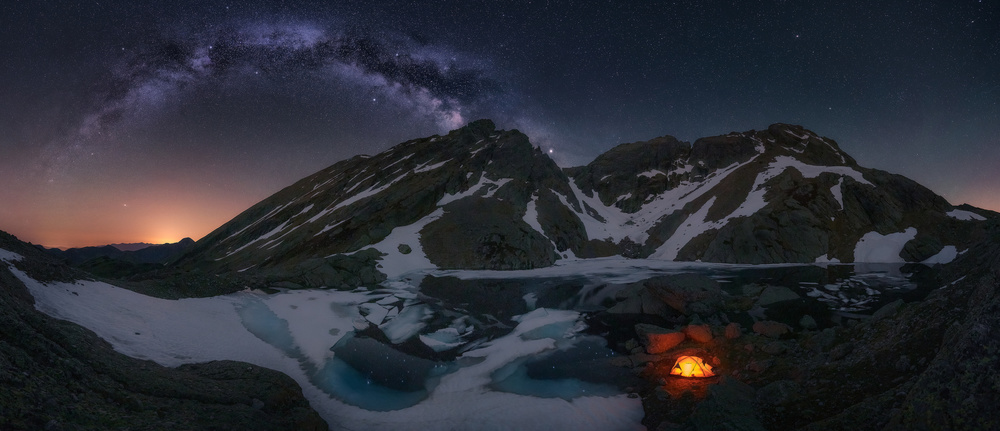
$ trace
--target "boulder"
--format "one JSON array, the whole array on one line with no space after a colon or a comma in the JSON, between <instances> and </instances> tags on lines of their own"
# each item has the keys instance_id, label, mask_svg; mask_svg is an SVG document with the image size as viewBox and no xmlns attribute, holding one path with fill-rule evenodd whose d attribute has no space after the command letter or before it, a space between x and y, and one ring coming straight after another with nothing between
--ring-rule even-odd
<instances>
[{"instance_id":1,"label":"boulder","mask_svg":"<svg viewBox=\"0 0 1000 431\"><path fill-rule=\"evenodd\" d=\"M730 340L738 338L742 335L742 329L739 323L731 322L726 326L725 331L725 337Z\"/></svg>"},{"instance_id":2,"label":"boulder","mask_svg":"<svg viewBox=\"0 0 1000 431\"><path fill-rule=\"evenodd\" d=\"M874 313L873 313L871 321L874 322L885 318L891 316L897 312L897 311L904 303L903 299L898 299L885 305L880 308Z\"/></svg>"},{"instance_id":3,"label":"boulder","mask_svg":"<svg viewBox=\"0 0 1000 431\"><path fill-rule=\"evenodd\" d=\"M708 343L714 338L710 326L706 324L694 324L686 326L683 330L683 333L689 338L700 343Z\"/></svg>"},{"instance_id":4,"label":"boulder","mask_svg":"<svg viewBox=\"0 0 1000 431\"><path fill-rule=\"evenodd\" d=\"M649 324L640 323L635 325L635 329L641 343L646 347L646 351L651 354L656 354L663 353L675 347L685 340L686 337L684 333L675 331Z\"/></svg>"},{"instance_id":5,"label":"boulder","mask_svg":"<svg viewBox=\"0 0 1000 431\"><path fill-rule=\"evenodd\" d=\"M771 338L779 338L782 336L791 332L791 328L787 325L783 323L772 321L759 321L754 323L753 327L753 331L758 334Z\"/></svg>"},{"instance_id":6,"label":"boulder","mask_svg":"<svg viewBox=\"0 0 1000 431\"><path fill-rule=\"evenodd\" d=\"M779 302L797 299L801 297L800 296L787 287L781 286L766 286L760 294L760 296L757 301L757 305L764 306Z\"/></svg>"},{"instance_id":7,"label":"boulder","mask_svg":"<svg viewBox=\"0 0 1000 431\"><path fill-rule=\"evenodd\" d=\"M722 291L717 281L709 277L698 274L677 274L655 277L644 281L643 285L654 295L667 305L681 313L688 314L694 312L701 314L709 313L721 304Z\"/></svg>"},{"instance_id":8,"label":"boulder","mask_svg":"<svg viewBox=\"0 0 1000 431\"><path fill-rule=\"evenodd\" d=\"M808 315L804 315L799 321L799 326L806 330L812 330L817 329L818 325L816 321L812 316Z\"/></svg>"},{"instance_id":9,"label":"boulder","mask_svg":"<svg viewBox=\"0 0 1000 431\"><path fill-rule=\"evenodd\" d=\"M773 341L764 345L761 349L762 351L771 355L779 355L784 353L787 351L787 347L783 343L779 341Z\"/></svg>"}]
</instances>

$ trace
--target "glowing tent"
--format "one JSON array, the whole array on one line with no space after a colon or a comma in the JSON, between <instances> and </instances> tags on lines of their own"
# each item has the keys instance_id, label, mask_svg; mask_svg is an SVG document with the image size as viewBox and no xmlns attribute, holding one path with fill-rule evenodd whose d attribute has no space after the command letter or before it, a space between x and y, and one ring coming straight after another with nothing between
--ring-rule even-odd
<instances>
[{"instance_id":1,"label":"glowing tent","mask_svg":"<svg viewBox=\"0 0 1000 431\"><path fill-rule=\"evenodd\" d=\"M716 375L712 371L712 367L704 362L701 358L694 356L681 356L680 355L671 369L670 374L685 377L711 377Z\"/></svg>"}]
</instances>

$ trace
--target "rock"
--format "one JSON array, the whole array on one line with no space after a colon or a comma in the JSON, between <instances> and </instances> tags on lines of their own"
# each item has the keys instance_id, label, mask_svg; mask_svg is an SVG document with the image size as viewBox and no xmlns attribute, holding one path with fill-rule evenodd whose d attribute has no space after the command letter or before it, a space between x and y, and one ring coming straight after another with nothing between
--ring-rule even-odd
<instances>
[{"instance_id":1,"label":"rock","mask_svg":"<svg viewBox=\"0 0 1000 431\"><path fill-rule=\"evenodd\" d=\"M439 218L427 224L421 232L420 243L429 260L440 267L454 268L504 270L527 269L549 266L558 258L553 243L515 215L524 213L513 200L461 199L450 203L446 212Z\"/></svg>"},{"instance_id":2,"label":"rock","mask_svg":"<svg viewBox=\"0 0 1000 431\"><path fill-rule=\"evenodd\" d=\"M657 386L654 392L656 398L661 401L666 401L670 399L671 397L669 393L665 388L661 386Z\"/></svg>"},{"instance_id":3,"label":"rock","mask_svg":"<svg viewBox=\"0 0 1000 431\"><path fill-rule=\"evenodd\" d=\"M721 305L722 292L718 282L710 277L698 274L677 274L654 277L642 282L643 286L653 295L668 306L681 313L687 314L691 313L710 314Z\"/></svg>"},{"instance_id":4,"label":"rock","mask_svg":"<svg viewBox=\"0 0 1000 431\"><path fill-rule=\"evenodd\" d=\"M752 284L748 285L744 285L742 288L743 295L748 296L756 296L760 295L764 288L764 286L759 284Z\"/></svg>"},{"instance_id":5,"label":"rock","mask_svg":"<svg viewBox=\"0 0 1000 431\"><path fill-rule=\"evenodd\" d=\"M412 248L407 244L399 244L398 248L397 248L399 252L405 255L410 253L412 252Z\"/></svg>"},{"instance_id":6,"label":"rock","mask_svg":"<svg viewBox=\"0 0 1000 431\"><path fill-rule=\"evenodd\" d=\"M801 387L797 382L790 380L779 380L766 385L758 390L756 394L756 399L763 404L767 405L776 406L784 405L789 403L795 399L801 391Z\"/></svg>"},{"instance_id":7,"label":"rock","mask_svg":"<svg viewBox=\"0 0 1000 431\"><path fill-rule=\"evenodd\" d=\"M738 338L742 335L742 329L739 323L731 322L725 328L725 337L730 340Z\"/></svg>"},{"instance_id":8,"label":"rock","mask_svg":"<svg viewBox=\"0 0 1000 431\"><path fill-rule=\"evenodd\" d=\"M661 316L666 314L669 308L659 297L640 283L636 283L616 293L615 298L618 302L608 309L608 312L618 314L645 314Z\"/></svg>"},{"instance_id":9,"label":"rock","mask_svg":"<svg viewBox=\"0 0 1000 431\"><path fill-rule=\"evenodd\" d=\"M939 239L929 236L923 234L923 232L919 232L913 240L907 241L899 255L907 262L921 262L930 258L940 252L944 246Z\"/></svg>"},{"instance_id":10,"label":"rock","mask_svg":"<svg viewBox=\"0 0 1000 431\"><path fill-rule=\"evenodd\" d=\"M703 324L701 325L689 325L684 328L683 331L686 336L699 343L707 343L711 341L713 337L710 325Z\"/></svg>"},{"instance_id":11,"label":"rock","mask_svg":"<svg viewBox=\"0 0 1000 431\"><path fill-rule=\"evenodd\" d=\"M778 302L799 299L800 296L787 287L781 286L767 286L761 293L757 301L757 305L764 306Z\"/></svg>"},{"instance_id":12,"label":"rock","mask_svg":"<svg viewBox=\"0 0 1000 431\"><path fill-rule=\"evenodd\" d=\"M911 361L907 355L901 355L895 363L894 367L897 371L901 372L905 372L909 369L911 365Z\"/></svg>"},{"instance_id":13,"label":"rock","mask_svg":"<svg viewBox=\"0 0 1000 431\"><path fill-rule=\"evenodd\" d=\"M746 367L748 371L759 373L766 371L773 364L773 360L764 360L762 361L753 361L749 363Z\"/></svg>"},{"instance_id":14,"label":"rock","mask_svg":"<svg viewBox=\"0 0 1000 431\"><path fill-rule=\"evenodd\" d=\"M255 410L260 410L264 408L265 407L265 403L261 400L257 398L253 398L251 402L251 407Z\"/></svg>"},{"instance_id":15,"label":"rock","mask_svg":"<svg viewBox=\"0 0 1000 431\"><path fill-rule=\"evenodd\" d=\"M791 332L791 328L789 326L779 322L769 321L759 321L754 323L753 330L756 333L767 337L776 339Z\"/></svg>"},{"instance_id":16,"label":"rock","mask_svg":"<svg viewBox=\"0 0 1000 431\"><path fill-rule=\"evenodd\" d=\"M689 421L689 425L696 430L763 431L765 429L756 416L754 406L755 392L752 387L728 376L722 376L717 384L710 386L705 401L698 404Z\"/></svg>"},{"instance_id":17,"label":"rock","mask_svg":"<svg viewBox=\"0 0 1000 431\"><path fill-rule=\"evenodd\" d=\"M641 343L646 346L646 351L651 354L657 354L665 352L679 345L686 337L684 333L670 330L653 325L640 323L635 325L635 330L639 337Z\"/></svg>"},{"instance_id":18,"label":"rock","mask_svg":"<svg viewBox=\"0 0 1000 431\"><path fill-rule=\"evenodd\" d=\"M829 354L830 360L838 360L843 358L853 351L854 345L851 343L845 343L836 346L831 349Z\"/></svg>"},{"instance_id":19,"label":"rock","mask_svg":"<svg viewBox=\"0 0 1000 431\"><path fill-rule=\"evenodd\" d=\"M280 289L302 289L303 287L302 285L289 281L279 281L271 284L271 288Z\"/></svg>"},{"instance_id":20,"label":"rock","mask_svg":"<svg viewBox=\"0 0 1000 431\"><path fill-rule=\"evenodd\" d=\"M773 355L778 355L784 353L788 348L782 343L778 341L774 341L764 345L761 350L766 353Z\"/></svg>"},{"instance_id":21,"label":"rock","mask_svg":"<svg viewBox=\"0 0 1000 431\"><path fill-rule=\"evenodd\" d=\"M810 340L811 349L816 352L821 352L827 349L834 343L836 336L836 331L832 328L826 328L812 336Z\"/></svg>"},{"instance_id":22,"label":"rock","mask_svg":"<svg viewBox=\"0 0 1000 431\"><path fill-rule=\"evenodd\" d=\"M884 318L889 317L895 314L898 310L904 303L903 299L898 299L885 305L880 308L872 315L871 322L875 322Z\"/></svg>"},{"instance_id":23,"label":"rock","mask_svg":"<svg viewBox=\"0 0 1000 431\"><path fill-rule=\"evenodd\" d=\"M816 321L812 316L808 315L804 315L799 321L799 326L806 330L812 330L817 329L818 325Z\"/></svg>"},{"instance_id":24,"label":"rock","mask_svg":"<svg viewBox=\"0 0 1000 431\"><path fill-rule=\"evenodd\" d=\"M638 292L632 292L632 294L627 296L623 295L616 295L616 297L619 301L607 310L609 313L618 314L638 314L642 313L643 307L643 302Z\"/></svg>"}]
</instances>

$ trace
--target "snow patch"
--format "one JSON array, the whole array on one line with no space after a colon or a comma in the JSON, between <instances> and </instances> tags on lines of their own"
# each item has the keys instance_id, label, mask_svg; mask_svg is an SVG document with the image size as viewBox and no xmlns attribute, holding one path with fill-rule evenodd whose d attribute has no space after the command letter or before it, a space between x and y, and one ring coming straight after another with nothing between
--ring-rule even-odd
<instances>
[{"instance_id":1,"label":"snow patch","mask_svg":"<svg viewBox=\"0 0 1000 431\"><path fill-rule=\"evenodd\" d=\"M862 237L856 245L854 253L854 262L879 263L903 263L904 261L900 254L905 244L916 237L917 232L916 228L910 227L903 232L884 235L879 234L873 231L866 234Z\"/></svg>"},{"instance_id":2,"label":"snow patch","mask_svg":"<svg viewBox=\"0 0 1000 431\"><path fill-rule=\"evenodd\" d=\"M214 259L217 261L227 258L235 254L249 246L263 240L265 240L276 234L280 232L289 224L287 220L270 231L230 252L224 256L220 258Z\"/></svg>"},{"instance_id":3,"label":"snow patch","mask_svg":"<svg viewBox=\"0 0 1000 431\"><path fill-rule=\"evenodd\" d=\"M842 191L843 177L841 177L836 185L832 186L830 190L831 193L841 209L844 208Z\"/></svg>"},{"instance_id":4,"label":"snow patch","mask_svg":"<svg viewBox=\"0 0 1000 431\"><path fill-rule=\"evenodd\" d=\"M835 258L829 259L827 253L816 258L814 262L815 263L823 264L840 263L839 259Z\"/></svg>"},{"instance_id":5,"label":"snow patch","mask_svg":"<svg viewBox=\"0 0 1000 431\"><path fill-rule=\"evenodd\" d=\"M377 269L390 279L394 279L406 273L418 270L437 268L434 264L430 262L421 246L419 232L429 223L441 217L444 213L444 209L438 208L432 213L409 225L396 227L381 241L370 246L385 254L381 259L381 267ZM411 250L409 254L404 254L398 250L401 243L409 246Z\"/></svg>"},{"instance_id":6,"label":"snow patch","mask_svg":"<svg viewBox=\"0 0 1000 431\"><path fill-rule=\"evenodd\" d=\"M848 176L860 183L871 186L875 186L872 183L865 179L862 173L850 167L844 166L823 166L806 164L792 157L786 156L778 156L770 166L768 171L775 171L774 176L781 173L786 168L791 167L796 169L806 178L815 178L824 173L831 173L843 176Z\"/></svg>"},{"instance_id":7,"label":"snow patch","mask_svg":"<svg viewBox=\"0 0 1000 431\"><path fill-rule=\"evenodd\" d=\"M935 255L923 261L922 263L927 265L942 264L946 264L952 262L959 254L956 247L952 245L944 246L943 249Z\"/></svg>"},{"instance_id":8,"label":"snow patch","mask_svg":"<svg viewBox=\"0 0 1000 431\"><path fill-rule=\"evenodd\" d=\"M714 203L716 198L712 197L696 212L685 219L674 234L649 257L654 258L668 260L676 260L679 250L683 248L689 241L714 226L715 223L706 223L705 219L709 210Z\"/></svg>"},{"instance_id":9,"label":"snow patch","mask_svg":"<svg viewBox=\"0 0 1000 431\"><path fill-rule=\"evenodd\" d=\"M377 187L374 186L366 190L353 195L339 202L332 207L329 207L318 213L306 221L306 223L312 223L328 215L341 208L352 204L358 201L378 194L387 189L400 180L406 177L410 173L404 173L404 174L381 186ZM348 193L360 184L362 183L360 182L345 193Z\"/></svg>"},{"instance_id":10,"label":"snow patch","mask_svg":"<svg viewBox=\"0 0 1000 431\"><path fill-rule=\"evenodd\" d=\"M643 177L652 178L656 176L662 175L666 175L667 174L657 169L653 169L653 170L646 171L638 174L639 177Z\"/></svg>"},{"instance_id":11,"label":"snow patch","mask_svg":"<svg viewBox=\"0 0 1000 431\"><path fill-rule=\"evenodd\" d=\"M531 200L527 204L527 206L523 221L544 237L548 239L544 232L544 231L538 220L537 203L538 195L532 195Z\"/></svg>"},{"instance_id":12,"label":"snow patch","mask_svg":"<svg viewBox=\"0 0 1000 431\"><path fill-rule=\"evenodd\" d=\"M383 168L383 171L388 168L412 157L414 154L412 154L412 153L400 158L387 165Z\"/></svg>"},{"instance_id":13,"label":"snow patch","mask_svg":"<svg viewBox=\"0 0 1000 431\"><path fill-rule=\"evenodd\" d=\"M322 229L321 231L314 235L314 237L322 234L332 229L333 229L341 224L342 224L347 220L343 220L333 224L329 224Z\"/></svg>"},{"instance_id":14,"label":"snow patch","mask_svg":"<svg viewBox=\"0 0 1000 431\"><path fill-rule=\"evenodd\" d=\"M466 191L453 194L448 194L444 195L437 205L440 207L452 202L471 196L474 196L482 187L495 186L495 187L484 195L484 197L490 197L501 187L508 182L512 180L511 178L504 178L496 181L486 178L485 175L481 175L478 183L470 187Z\"/></svg>"},{"instance_id":15,"label":"snow patch","mask_svg":"<svg viewBox=\"0 0 1000 431\"><path fill-rule=\"evenodd\" d=\"M20 254L9 251L4 249L0 249L0 261L10 262L19 261L24 258Z\"/></svg>"},{"instance_id":16,"label":"snow patch","mask_svg":"<svg viewBox=\"0 0 1000 431\"><path fill-rule=\"evenodd\" d=\"M504 185L512 180L512 178L503 178L493 183L496 187L493 187L489 190L487 192L483 197L488 198L492 197L495 193L497 191Z\"/></svg>"},{"instance_id":17,"label":"snow patch","mask_svg":"<svg viewBox=\"0 0 1000 431\"><path fill-rule=\"evenodd\" d=\"M427 166L426 163L418 166L413 169L413 173L420 173L432 171L439 168L443 166L453 159L449 159L432 165Z\"/></svg>"},{"instance_id":18,"label":"snow patch","mask_svg":"<svg viewBox=\"0 0 1000 431\"><path fill-rule=\"evenodd\" d=\"M253 226L254 226L262 221L267 219L271 217L291 203L287 203L277 207L266 214L264 216L249 224L243 228L224 239L223 242L228 240L238 235Z\"/></svg>"},{"instance_id":19,"label":"snow patch","mask_svg":"<svg viewBox=\"0 0 1000 431\"><path fill-rule=\"evenodd\" d=\"M596 193L590 198L582 192L573 180L568 182L578 201L592 207L605 222L600 221L584 211L576 211L563 196L559 195L564 205L577 213L583 223L589 238L596 239L610 239L614 242L618 242L627 237L637 243L644 243L648 238L648 232L664 216L679 210L689 203L697 199L717 185L739 168L757 159L758 155L743 163L734 163L727 167L715 171L702 182L683 182L678 186L651 198L636 213L626 213L613 205L605 206ZM751 207L745 207L744 211L750 211ZM694 169L689 164L685 169ZM739 215L734 213L733 217Z\"/></svg>"},{"instance_id":20,"label":"snow patch","mask_svg":"<svg viewBox=\"0 0 1000 431\"><path fill-rule=\"evenodd\" d=\"M309 205L302 209L300 212L290 218L295 218L307 212L313 208L314 206L314 204L309 204Z\"/></svg>"},{"instance_id":21,"label":"snow patch","mask_svg":"<svg viewBox=\"0 0 1000 431\"><path fill-rule=\"evenodd\" d=\"M956 209L946 213L950 217L954 218L958 220L967 221L982 221L987 219L983 216L969 211Z\"/></svg>"}]
</instances>

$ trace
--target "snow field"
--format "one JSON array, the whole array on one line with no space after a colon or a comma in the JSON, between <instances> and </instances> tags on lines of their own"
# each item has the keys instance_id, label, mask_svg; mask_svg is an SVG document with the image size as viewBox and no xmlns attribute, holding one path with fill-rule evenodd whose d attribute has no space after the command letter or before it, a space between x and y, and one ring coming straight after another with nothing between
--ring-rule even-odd
<instances>
[{"instance_id":1,"label":"snow field","mask_svg":"<svg viewBox=\"0 0 1000 431\"><path fill-rule=\"evenodd\" d=\"M414 292L396 291L402 283L388 283L392 292L297 290L270 295L244 292L209 298L173 300L156 299L100 282L40 283L12 267L12 272L28 286L41 312L85 326L112 344L117 351L133 357L148 359L167 366L215 360L237 360L281 371L296 380L313 407L328 421L332 429L509 429L550 430L554 429L627 430L642 429L640 422L644 415L640 401L622 394L610 396L578 396L567 399L522 395L490 389L498 370L516 361L571 344L581 326L579 313L573 311L538 309L519 317L514 331L465 352L454 370L439 377L426 394L406 393L375 387L355 391L342 385L365 385L364 379L338 359L330 348L354 332L362 318L361 307L386 306L404 301L403 311L381 326L391 338L418 336L432 348L448 349L448 344L459 344L463 334L454 326L421 335L428 312L426 306L414 303ZM395 397L392 411L380 411L361 408L344 401L344 391L366 399L350 400L354 403L380 403L384 397ZM16 254L0 250L0 258L7 260L19 258ZM465 335L474 329L466 326Z\"/></svg>"}]
</instances>

